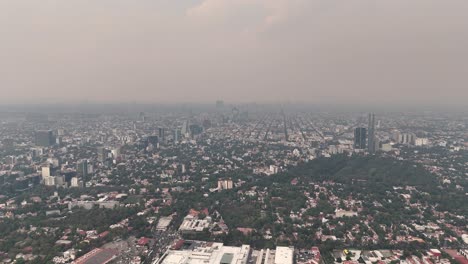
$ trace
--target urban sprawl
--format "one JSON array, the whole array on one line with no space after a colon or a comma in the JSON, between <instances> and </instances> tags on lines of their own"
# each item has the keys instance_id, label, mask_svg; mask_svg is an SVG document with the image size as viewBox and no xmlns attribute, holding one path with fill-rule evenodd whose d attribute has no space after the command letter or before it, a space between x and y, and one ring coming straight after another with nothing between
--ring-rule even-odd
<instances>
[{"instance_id":1,"label":"urban sprawl","mask_svg":"<svg viewBox=\"0 0 468 264\"><path fill-rule=\"evenodd\" d=\"M212 107L154 111L58 112L0 112L0 263L63 263L102 264L106 263L197 264L348 264L401 264L468 263L468 116L461 113L411 112L354 112L294 109L278 106L243 105L235 106L219 101Z\"/></svg>"}]
</instances>

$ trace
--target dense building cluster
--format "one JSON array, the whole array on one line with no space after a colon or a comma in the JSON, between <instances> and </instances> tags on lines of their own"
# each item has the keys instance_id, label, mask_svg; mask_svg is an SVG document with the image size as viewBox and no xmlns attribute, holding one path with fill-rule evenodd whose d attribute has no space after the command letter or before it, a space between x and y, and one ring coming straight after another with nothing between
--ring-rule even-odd
<instances>
[{"instance_id":1,"label":"dense building cluster","mask_svg":"<svg viewBox=\"0 0 468 264\"><path fill-rule=\"evenodd\" d=\"M293 263L368 263L402 261L409 263L440 263L465 256L468 239L467 120L464 114L422 113L347 113L290 109L280 110L247 105L232 108L218 101L215 109L207 109L87 114L67 113L17 113L1 114L0 123L0 263L107 263L157 263L161 264L224 263L288 264Z\"/></svg>"}]
</instances>

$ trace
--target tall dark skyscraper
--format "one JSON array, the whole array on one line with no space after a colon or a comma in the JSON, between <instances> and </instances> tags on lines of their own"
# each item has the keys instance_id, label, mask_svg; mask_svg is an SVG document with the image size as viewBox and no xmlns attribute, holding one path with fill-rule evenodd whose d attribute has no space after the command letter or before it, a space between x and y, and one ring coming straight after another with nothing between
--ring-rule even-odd
<instances>
[{"instance_id":1,"label":"tall dark skyscraper","mask_svg":"<svg viewBox=\"0 0 468 264\"><path fill-rule=\"evenodd\" d=\"M153 146L157 146L157 145L159 141L159 137L155 135L150 135L152 136L148 136L147 139L147 143L153 145Z\"/></svg>"},{"instance_id":2,"label":"tall dark skyscraper","mask_svg":"<svg viewBox=\"0 0 468 264\"><path fill-rule=\"evenodd\" d=\"M165 137L165 128L159 128L158 132L159 140L162 143L164 143L166 138Z\"/></svg>"},{"instance_id":3,"label":"tall dark skyscraper","mask_svg":"<svg viewBox=\"0 0 468 264\"><path fill-rule=\"evenodd\" d=\"M369 113L368 118L368 152L370 153L374 153L375 151L375 116L373 113Z\"/></svg>"},{"instance_id":4,"label":"tall dark skyscraper","mask_svg":"<svg viewBox=\"0 0 468 264\"><path fill-rule=\"evenodd\" d=\"M78 161L77 168L77 172L82 178L83 182L87 182L88 180L88 161L85 159L84 159L79 162Z\"/></svg>"},{"instance_id":5,"label":"tall dark skyscraper","mask_svg":"<svg viewBox=\"0 0 468 264\"><path fill-rule=\"evenodd\" d=\"M360 127L359 127L355 129L354 134L354 148L359 149L365 149L366 147L366 142L367 134L366 136L367 131L366 128Z\"/></svg>"},{"instance_id":6,"label":"tall dark skyscraper","mask_svg":"<svg viewBox=\"0 0 468 264\"><path fill-rule=\"evenodd\" d=\"M41 146L48 147L54 145L55 141L55 138L51 130L41 130L35 132L35 143L37 146Z\"/></svg>"}]
</instances>

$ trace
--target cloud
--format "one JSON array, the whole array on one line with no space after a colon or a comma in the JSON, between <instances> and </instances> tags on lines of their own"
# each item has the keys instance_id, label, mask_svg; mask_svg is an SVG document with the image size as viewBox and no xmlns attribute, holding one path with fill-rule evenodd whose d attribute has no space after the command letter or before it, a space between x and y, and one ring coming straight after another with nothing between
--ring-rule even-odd
<instances>
[{"instance_id":1,"label":"cloud","mask_svg":"<svg viewBox=\"0 0 468 264\"><path fill-rule=\"evenodd\" d=\"M306 0L220 0L205 0L195 6L188 8L186 14L189 18L201 20L210 23L218 22L223 25L230 24L244 25L239 30L254 32L266 30L274 25L285 21L300 10L307 2Z\"/></svg>"}]
</instances>

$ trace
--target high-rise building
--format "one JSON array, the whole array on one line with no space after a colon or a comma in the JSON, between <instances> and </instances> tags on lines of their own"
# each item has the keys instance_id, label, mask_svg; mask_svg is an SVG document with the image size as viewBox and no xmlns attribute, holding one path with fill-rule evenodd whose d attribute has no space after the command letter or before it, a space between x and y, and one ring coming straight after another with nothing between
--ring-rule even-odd
<instances>
[{"instance_id":1,"label":"high-rise building","mask_svg":"<svg viewBox=\"0 0 468 264\"><path fill-rule=\"evenodd\" d=\"M381 143L379 139L378 138L374 138L374 143L373 141L374 147L374 152L376 152L380 151L381 147Z\"/></svg>"},{"instance_id":2,"label":"high-rise building","mask_svg":"<svg viewBox=\"0 0 468 264\"><path fill-rule=\"evenodd\" d=\"M71 187L84 187L83 181L82 181L78 178L77 177L73 177L71 180Z\"/></svg>"},{"instance_id":3,"label":"high-rise building","mask_svg":"<svg viewBox=\"0 0 468 264\"><path fill-rule=\"evenodd\" d=\"M78 185L79 179L77 177L73 177L71 180L71 187L78 187Z\"/></svg>"},{"instance_id":4,"label":"high-rise building","mask_svg":"<svg viewBox=\"0 0 468 264\"><path fill-rule=\"evenodd\" d=\"M368 152L371 153L375 153L375 117L374 113L369 113L368 118Z\"/></svg>"},{"instance_id":5,"label":"high-rise building","mask_svg":"<svg viewBox=\"0 0 468 264\"><path fill-rule=\"evenodd\" d=\"M43 178L50 177L51 175L51 169L49 164L46 165L48 166L43 166L41 169L41 174Z\"/></svg>"},{"instance_id":6,"label":"high-rise building","mask_svg":"<svg viewBox=\"0 0 468 264\"><path fill-rule=\"evenodd\" d=\"M58 129L57 132L57 136L64 136L65 134L65 130L63 129Z\"/></svg>"},{"instance_id":7,"label":"high-rise building","mask_svg":"<svg viewBox=\"0 0 468 264\"><path fill-rule=\"evenodd\" d=\"M47 176L49 177L44 177L43 179L44 185L49 186L54 186L56 185L56 181L54 180L56 180L54 176Z\"/></svg>"},{"instance_id":8,"label":"high-rise building","mask_svg":"<svg viewBox=\"0 0 468 264\"><path fill-rule=\"evenodd\" d=\"M165 129L161 127L161 128L158 129L159 138L160 142L164 143L165 141Z\"/></svg>"},{"instance_id":9,"label":"high-rise building","mask_svg":"<svg viewBox=\"0 0 468 264\"><path fill-rule=\"evenodd\" d=\"M193 124L189 126L189 130L192 136L196 136L202 133L203 131L203 127L197 124Z\"/></svg>"},{"instance_id":10,"label":"high-rise building","mask_svg":"<svg viewBox=\"0 0 468 264\"><path fill-rule=\"evenodd\" d=\"M189 123L188 121L184 121L182 125L181 132L182 135L187 136L188 133L190 132L189 127Z\"/></svg>"},{"instance_id":11,"label":"high-rise building","mask_svg":"<svg viewBox=\"0 0 468 264\"><path fill-rule=\"evenodd\" d=\"M150 135L152 136L148 136L147 139L147 143L153 145L153 146L157 146L159 141L159 140L158 136L154 135Z\"/></svg>"},{"instance_id":12,"label":"high-rise building","mask_svg":"<svg viewBox=\"0 0 468 264\"><path fill-rule=\"evenodd\" d=\"M146 116L144 112L140 112L139 115L139 119L144 122L146 121Z\"/></svg>"},{"instance_id":13,"label":"high-rise building","mask_svg":"<svg viewBox=\"0 0 468 264\"><path fill-rule=\"evenodd\" d=\"M117 147L111 150L112 155L115 160L121 157L121 148L122 147L118 146Z\"/></svg>"},{"instance_id":14,"label":"high-rise building","mask_svg":"<svg viewBox=\"0 0 468 264\"><path fill-rule=\"evenodd\" d=\"M66 186L65 176L61 175L57 176L55 178L55 185L63 187Z\"/></svg>"},{"instance_id":15,"label":"high-rise building","mask_svg":"<svg viewBox=\"0 0 468 264\"><path fill-rule=\"evenodd\" d=\"M181 138L181 134L182 134L180 129L175 129L174 132L174 143L178 143L179 142Z\"/></svg>"},{"instance_id":16,"label":"high-rise building","mask_svg":"<svg viewBox=\"0 0 468 264\"><path fill-rule=\"evenodd\" d=\"M50 130L40 130L35 132L35 144L38 146L48 147L54 145L55 142L55 138L52 131Z\"/></svg>"},{"instance_id":17,"label":"high-rise building","mask_svg":"<svg viewBox=\"0 0 468 264\"><path fill-rule=\"evenodd\" d=\"M354 134L354 148L357 149L366 149L366 144L367 134L366 136L367 131L366 128L360 127L359 127L355 129Z\"/></svg>"},{"instance_id":18,"label":"high-rise building","mask_svg":"<svg viewBox=\"0 0 468 264\"><path fill-rule=\"evenodd\" d=\"M415 140L416 136L414 134L410 133L403 133L399 135L398 143L405 144L412 144Z\"/></svg>"},{"instance_id":19,"label":"high-rise building","mask_svg":"<svg viewBox=\"0 0 468 264\"><path fill-rule=\"evenodd\" d=\"M218 191L225 190L233 189L233 182L231 178L227 178L229 179L219 179L218 182Z\"/></svg>"},{"instance_id":20,"label":"high-rise building","mask_svg":"<svg viewBox=\"0 0 468 264\"><path fill-rule=\"evenodd\" d=\"M87 182L88 180L88 161L85 159L84 159L79 162L78 161L77 167L77 171L78 175L80 175L83 180L83 182Z\"/></svg>"},{"instance_id":21,"label":"high-rise building","mask_svg":"<svg viewBox=\"0 0 468 264\"><path fill-rule=\"evenodd\" d=\"M417 138L413 141L415 141L415 145L418 146L423 146L428 144L429 142L428 138Z\"/></svg>"},{"instance_id":22,"label":"high-rise building","mask_svg":"<svg viewBox=\"0 0 468 264\"><path fill-rule=\"evenodd\" d=\"M106 148L102 147L98 147L97 149L98 161L103 162L108 158L108 154L109 152Z\"/></svg>"}]
</instances>

